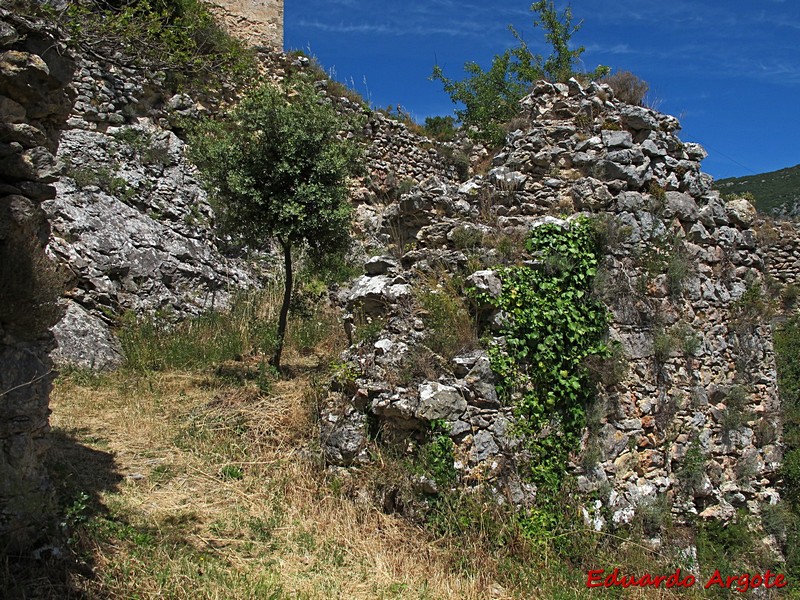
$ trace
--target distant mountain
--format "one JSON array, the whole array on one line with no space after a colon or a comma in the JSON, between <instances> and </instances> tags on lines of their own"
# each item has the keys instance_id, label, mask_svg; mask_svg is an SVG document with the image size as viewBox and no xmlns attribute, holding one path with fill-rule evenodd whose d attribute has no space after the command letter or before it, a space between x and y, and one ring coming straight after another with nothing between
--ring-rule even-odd
<instances>
[{"instance_id":1,"label":"distant mountain","mask_svg":"<svg viewBox=\"0 0 800 600\"><path fill-rule=\"evenodd\" d=\"M756 208L761 212L777 215L794 216L800 215L800 165L775 171L756 175L734 178L721 179L715 182L714 187L724 194L740 194L748 191L754 196Z\"/></svg>"}]
</instances>

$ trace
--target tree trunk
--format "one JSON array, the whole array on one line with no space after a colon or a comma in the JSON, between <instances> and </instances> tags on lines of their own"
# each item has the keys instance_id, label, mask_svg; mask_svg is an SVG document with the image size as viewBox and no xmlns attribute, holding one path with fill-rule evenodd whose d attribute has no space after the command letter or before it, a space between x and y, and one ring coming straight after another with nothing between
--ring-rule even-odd
<instances>
[{"instance_id":1,"label":"tree trunk","mask_svg":"<svg viewBox=\"0 0 800 600\"><path fill-rule=\"evenodd\" d=\"M285 280L285 286L282 306L279 317L277 336L277 343L275 352L271 362L273 366L276 370L280 370L280 363L287 326L293 283L292 261L291 254L291 242L287 241L286 242L280 241L284 254Z\"/></svg>"}]
</instances>

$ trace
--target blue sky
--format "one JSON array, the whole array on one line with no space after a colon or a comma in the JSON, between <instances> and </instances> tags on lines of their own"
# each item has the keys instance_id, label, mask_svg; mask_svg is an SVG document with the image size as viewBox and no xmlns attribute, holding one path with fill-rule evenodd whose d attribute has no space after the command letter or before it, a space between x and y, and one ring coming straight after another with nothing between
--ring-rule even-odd
<instances>
[{"instance_id":1,"label":"blue sky","mask_svg":"<svg viewBox=\"0 0 800 600\"><path fill-rule=\"evenodd\" d=\"M575 21L584 20L581 30L573 37L573 44L587 47L582 59L587 70L603 64L619 70L631 70L650 84L652 98L660 110L679 117L683 126L681 139L701 143L709 153L702 169L718 178L771 171L800 163L800 0L674 0L649 2L645 0L572 0ZM430 115L451 114L454 106L438 82L427 80L436 62L450 78L461 78L463 63L471 60L488 67L493 56L516 42L506 27L511 24L521 31L533 52L549 53L540 29L533 29L530 2L505 0L487 2L444 0L412 0L388 2L381 0L285 0L285 48L310 51L335 78L353 86L376 106L400 105L419 121ZM556 0L556 7L563 8L567 3Z\"/></svg>"}]
</instances>

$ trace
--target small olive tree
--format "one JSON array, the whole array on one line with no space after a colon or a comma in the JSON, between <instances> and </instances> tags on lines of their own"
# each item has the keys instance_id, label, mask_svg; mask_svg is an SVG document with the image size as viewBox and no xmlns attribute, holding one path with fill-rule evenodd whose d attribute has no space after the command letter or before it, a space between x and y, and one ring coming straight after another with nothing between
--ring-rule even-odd
<instances>
[{"instance_id":1,"label":"small olive tree","mask_svg":"<svg viewBox=\"0 0 800 600\"><path fill-rule=\"evenodd\" d=\"M306 247L312 256L322 257L345 251L349 244L351 207L348 201L347 178L358 171L362 152L359 146L341 134L350 128L346 119L327 103L307 84L296 82L281 88L265 85L252 91L223 119L203 121L193 132L190 142L191 155L210 187L222 229L243 244L255 249L266 249L276 241L282 250L285 272L284 294L278 324L276 349L271 362L279 370L293 285L292 251Z\"/></svg>"}]
</instances>

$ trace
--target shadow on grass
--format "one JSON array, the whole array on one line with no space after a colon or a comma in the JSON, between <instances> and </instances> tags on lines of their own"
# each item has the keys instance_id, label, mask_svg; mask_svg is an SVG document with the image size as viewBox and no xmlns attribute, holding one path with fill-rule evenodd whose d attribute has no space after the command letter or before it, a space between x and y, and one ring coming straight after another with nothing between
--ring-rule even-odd
<instances>
[{"instance_id":1,"label":"shadow on grass","mask_svg":"<svg viewBox=\"0 0 800 600\"><path fill-rule=\"evenodd\" d=\"M24 554L0 556L0 595L5 599L58 599L85 598L80 581L95 577L92 555L82 532L83 527L92 517L102 516L106 511L100 499L103 492L116 490L123 478L118 471L113 454L90 447L79 440L87 431L73 431L53 430L49 436L50 446L46 460L56 498L56 508L49 527L41 532L40 541L33 550Z\"/></svg>"}]
</instances>

